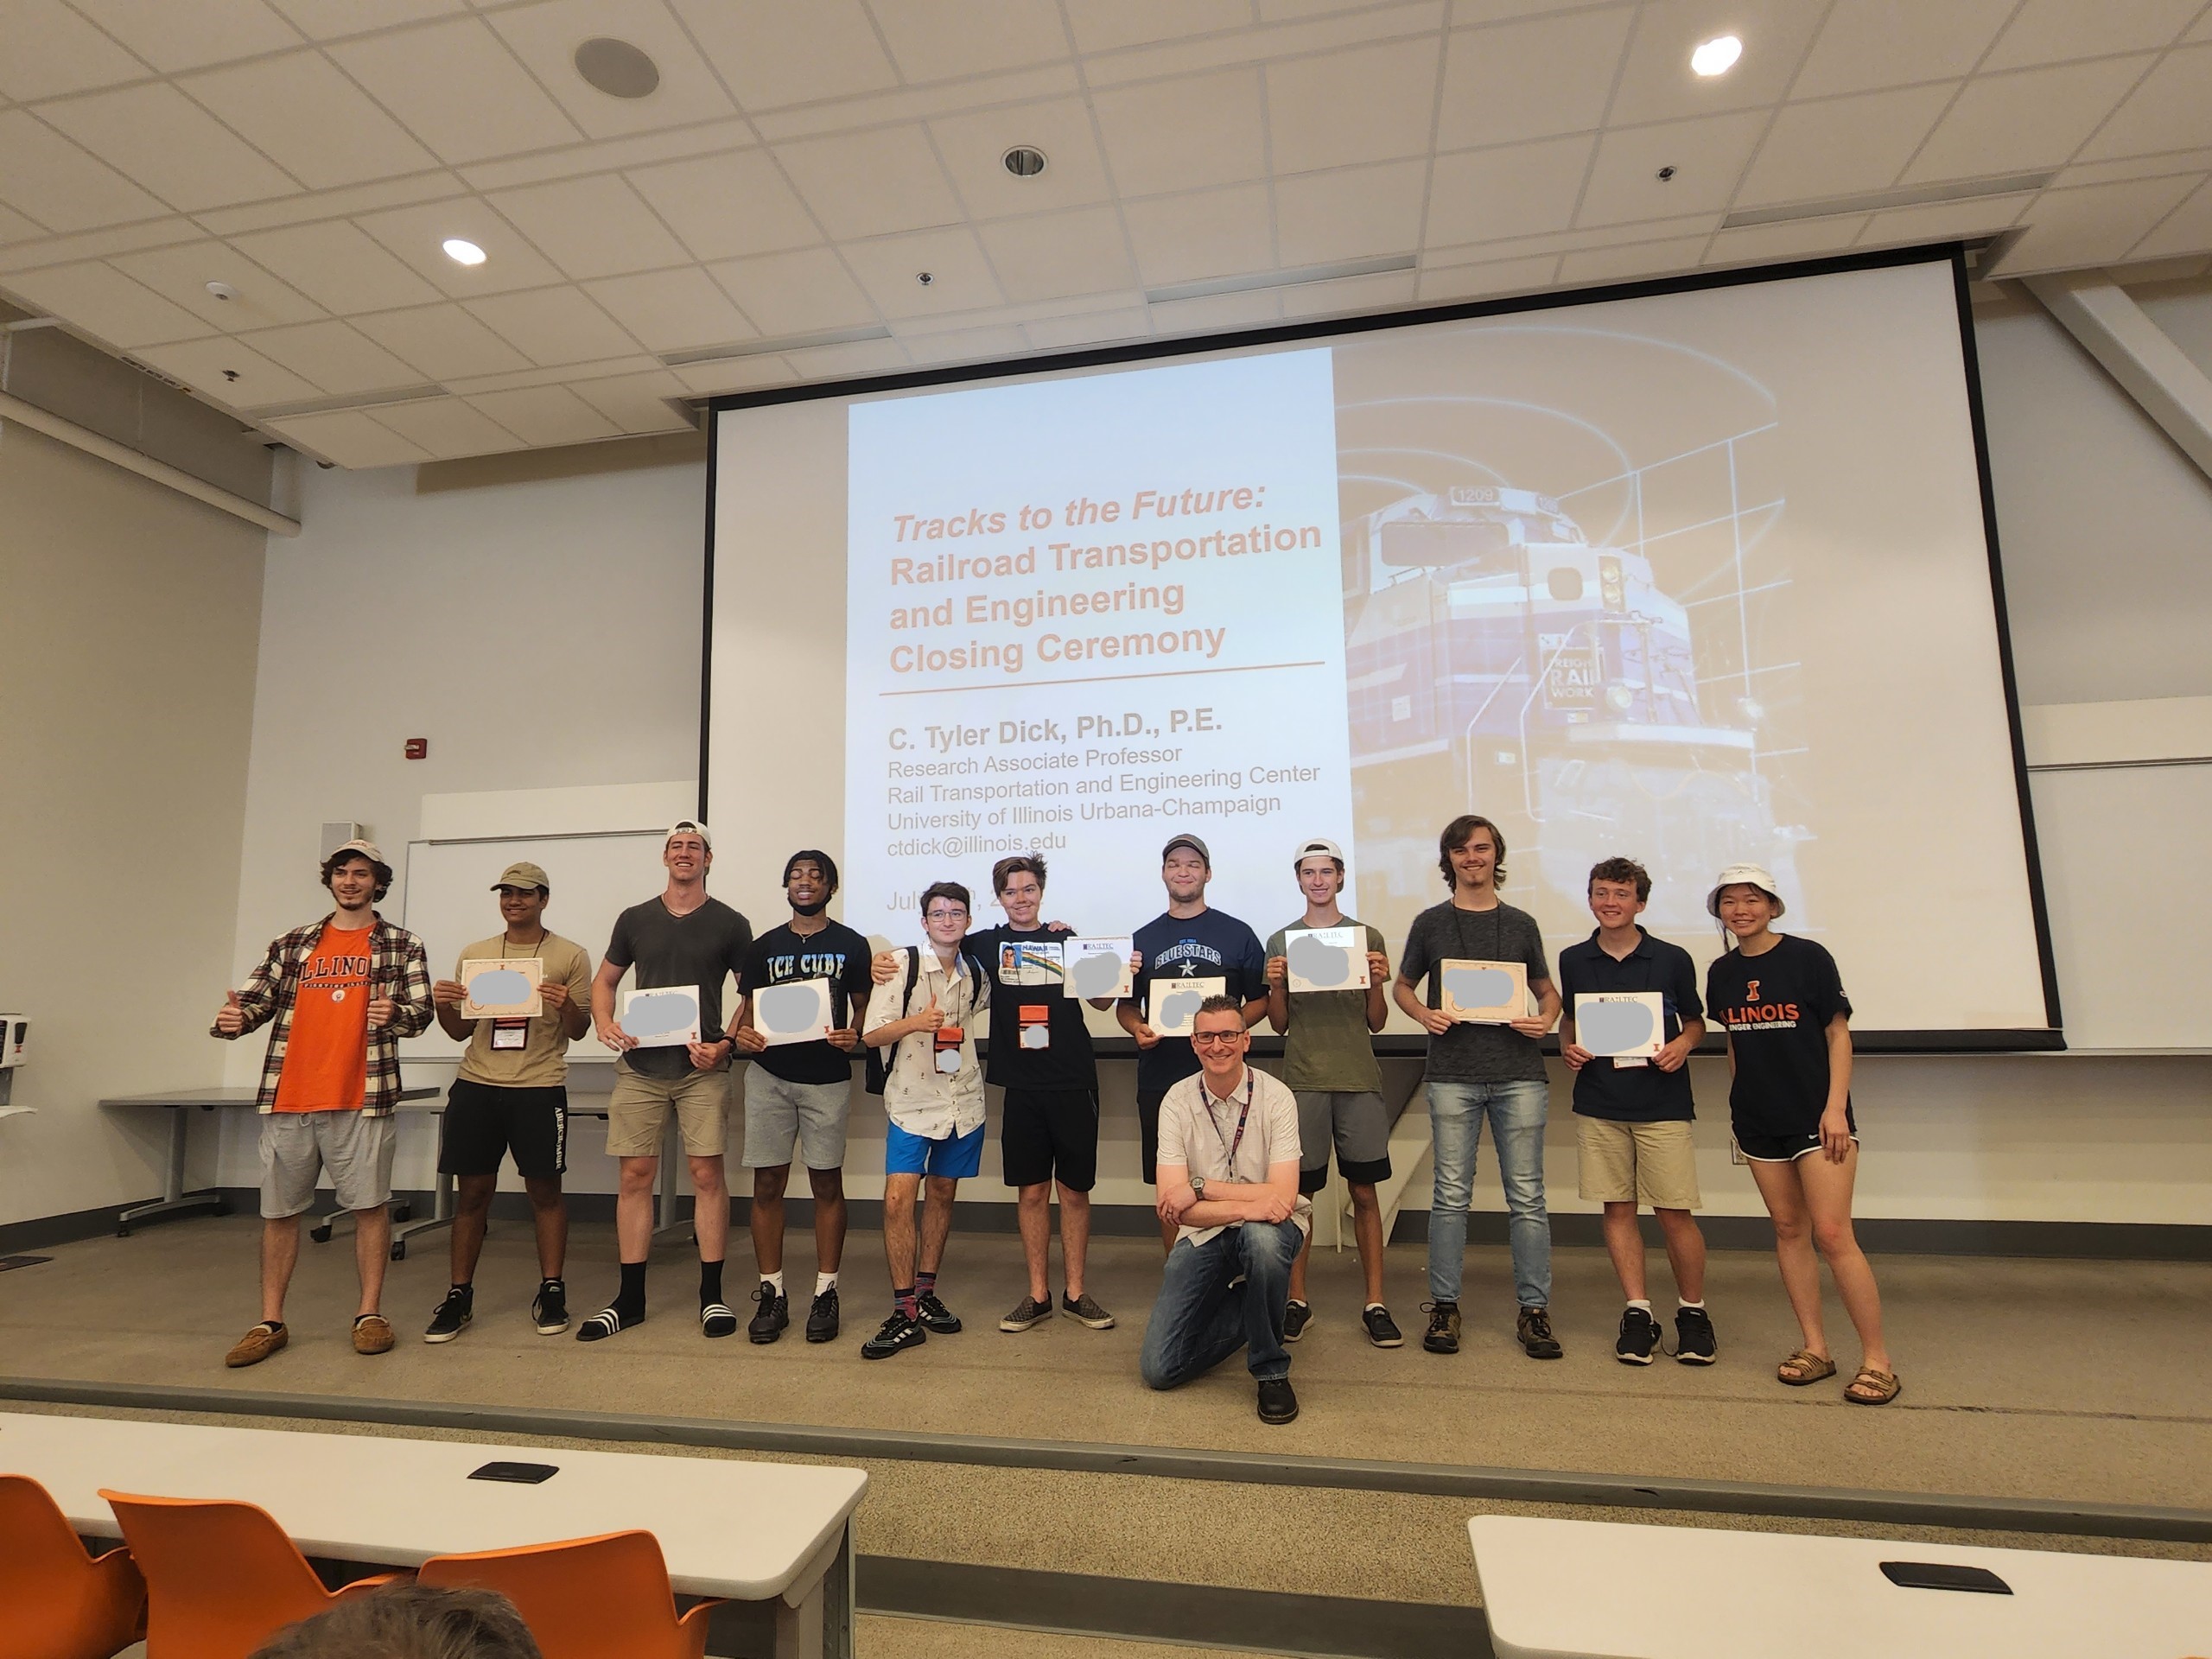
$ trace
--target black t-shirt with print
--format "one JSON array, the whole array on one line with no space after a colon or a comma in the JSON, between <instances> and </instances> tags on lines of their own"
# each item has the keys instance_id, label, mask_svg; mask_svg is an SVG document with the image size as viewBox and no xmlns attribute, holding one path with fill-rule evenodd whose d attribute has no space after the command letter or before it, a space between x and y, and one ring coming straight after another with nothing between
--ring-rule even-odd
<instances>
[{"instance_id":1,"label":"black t-shirt with print","mask_svg":"<svg viewBox=\"0 0 2212 1659\"><path fill-rule=\"evenodd\" d=\"M835 1028L858 1028L852 1000L872 989L870 947L864 935L832 920L819 931L800 936L786 922L758 937L745 957L740 990L749 997L771 986L809 979L829 979ZM853 1055L824 1040L772 1046L749 1058L775 1077L793 1083L836 1083L849 1080Z\"/></svg>"},{"instance_id":2,"label":"black t-shirt with print","mask_svg":"<svg viewBox=\"0 0 2212 1659\"><path fill-rule=\"evenodd\" d=\"M1096 1090L1096 1058L1081 1000L1063 995L1063 974L1057 963L1057 950L1043 953L1054 962L1023 958L1020 947L1033 944L1052 945L1077 936L1065 927L1019 930L1005 924L969 933L961 947L981 964L994 983L989 1015L987 1082L1005 1089ZM1048 1009L1046 1047L1026 1050L1020 1045L1020 1008L1040 1006Z\"/></svg>"},{"instance_id":3,"label":"black t-shirt with print","mask_svg":"<svg viewBox=\"0 0 2212 1659\"><path fill-rule=\"evenodd\" d=\"M1834 1016L1852 1013L1833 955L1817 943L1793 935L1779 935L1772 949L1752 957L1731 949L1708 968L1706 1000L1708 1019L1728 1033L1734 1059L1734 1077L1730 1099L1732 1125L1738 1134L1793 1138L1815 1133L1827 1101L1831 1076L1826 1031Z\"/></svg>"}]
</instances>

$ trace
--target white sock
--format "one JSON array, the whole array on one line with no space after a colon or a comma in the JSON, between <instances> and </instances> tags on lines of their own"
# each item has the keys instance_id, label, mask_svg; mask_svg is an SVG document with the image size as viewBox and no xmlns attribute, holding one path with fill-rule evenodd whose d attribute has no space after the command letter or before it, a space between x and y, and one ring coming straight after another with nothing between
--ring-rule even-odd
<instances>
[{"instance_id":1,"label":"white sock","mask_svg":"<svg viewBox=\"0 0 2212 1659\"><path fill-rule=\"evenodd\" d=\"M1684 1309L1692 1309L1703 1310L1705 1306L1703 1300L1693 1300L1678 1299L1678 1307Z\"/></svg>"},{"instance_id":2,"label":"white sock","mask_svg":"<svg viewBox=\"0 0 2212 1659\"><path fill-rule=\"evenodd\" d=\"M836 1287L838 1274L834 1272L821 1272L817 1271L815 1295L819 1296Z\"/></svg>"},{"instance_id":3,"label":"white sock","mask_svg":"<svg viewBox=\"0 0 2212 1659\"><path fill-rule=\"evenodd\" d=\"M1384 1304L1378 1302L1369 1302L1364 1305L1363 1312L1384 1308Z\"/></svg>"},{"instance_id":4,"label":"white sock","mask_svg":"<svg viewBox=\"0 0 2212 1659\"><path fill-rule=\"evenodd\" d=\"M765 1273L761 1274L763 1281L772 1286L776 1294L781 1296L785 1294L785 1277L781 1269L772 1273Z\"/></svg>"},{"instance_id":5,"label":"white sock","mask_svg":"<svg viewBox=\"0 0 2212 1659\"><path fill-rule=\"evenodd\" d=\"M1641 1310L1649 1315L1653 1312L1652 1303L1648 1300L1639 1299L1627 1300L1626 1307Z\"/></svg>"}]
</instances>

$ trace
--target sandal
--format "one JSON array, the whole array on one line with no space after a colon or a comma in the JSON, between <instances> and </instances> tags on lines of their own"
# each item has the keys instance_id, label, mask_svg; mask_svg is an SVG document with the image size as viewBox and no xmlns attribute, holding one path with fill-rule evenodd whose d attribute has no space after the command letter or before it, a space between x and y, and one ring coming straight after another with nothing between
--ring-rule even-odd
<instances>
[{"instance_id":1,"label":"sandal","mask_svg":"<svg viewBox=\"0 0 2212 1659\"><path fill-rule=\"evenodd\" d=\"M1777 1374L1779 1381L1789 1386L1806 1386L1835 1376L1837 1368L1833 1359L1815 1355L1809 1350L1799 1349L1778 1364Z\"/></svg>"},{"instance_id":2,"label":"sandal","mask_svg":"<svg viewBox=\"0 0 2212 1659\"><path fill-rule=\"evenodd\" d=\"M1901 1390L1901 1382L1895 1374L1870 1367L1862 1367L1844 1391L1844 1397L1848 1402L1871 1406L1885 1405L1894 1400Z\"/></svg>"}]
</instances>

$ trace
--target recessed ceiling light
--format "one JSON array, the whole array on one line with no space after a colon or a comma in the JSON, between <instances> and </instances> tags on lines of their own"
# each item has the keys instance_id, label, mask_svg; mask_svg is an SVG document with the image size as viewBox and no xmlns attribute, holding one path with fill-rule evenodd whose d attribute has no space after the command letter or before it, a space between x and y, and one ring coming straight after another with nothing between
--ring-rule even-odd
<instances>
[{"instance_id":1,"label":"recessed ceiling light","mask_svg":"<svg viewBox=\"0 0 2212 1659\"><path fill-rule=\"evenodd\" d=\"M475 266L485 263L487 256L480 247L472 242L458 238L451 238L442 243L443 251L454 261L465 266Z\"/></svg>"},{"instance_id":2,"label":"recessed ceiling light","mask_svg":"<svg viewBox=\"0 0 2212 1659\"><path fill-rule=\"evenodd\" d=\"M1019 178L1033 177L1042 173L1047 166L1047 159L1042 151L1033 146L1019 145L1007 149L1002 157L1002 164L1010 174Z\"/></svg>"},{"instance_id":3,"label":"recessed ceiling light","mask_svg":"<svg viewBox=\"0 0 2212 1659\"><path fill-rule=\"evenodd\" d=\"M1707 78L1723 74L1738 60L1743 48L1741 40L1734 35L1721 35L1698 44L1691 56L1691 67L1698 75Z\"/></svg>"},{"instance_id":4,"label":"recessed ceiling light","mask_svg":"<svg viewBox=\"0 0 2212 1659\"><path fill-rule=\"evenodd\" d=\"M578 73L589 86L610 96L627 99L643 99L652 94L660 84L660 73L654 60L644 51L630 42L612 37L594 37L577 46L572 60Z\"/></svg>"}]
</instances>

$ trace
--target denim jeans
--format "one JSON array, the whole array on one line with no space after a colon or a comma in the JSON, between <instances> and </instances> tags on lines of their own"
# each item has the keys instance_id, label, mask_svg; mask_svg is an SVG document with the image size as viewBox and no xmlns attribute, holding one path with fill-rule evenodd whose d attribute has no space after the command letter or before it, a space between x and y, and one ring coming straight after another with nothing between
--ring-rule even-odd
<instances>
[{"instance_id":1,"label":"denim jeans","mask_svg":"<svg viewBox=\"0 0 2212 1659\"><path fill-rule=\"evenodd\" d=\"M1491 1126L1509 1214L1509 1234L1517 1300L1522 1306L1549 1306L1551 1287L1551 1241L1544 1190L1543 1153L1549 1088L1541 1081L1491 1084L1430 1082L1426 1085L1433 1141L1433 1188L1428 1236L1428 1277L1432 1300L1457 1303L1460 1292L1470 1204L1482 1123L1486 1116Z\"/></svg>"},{"instance_id":2,"label":"denim jeans","mask_svg":"<svg viewBox=\"0 0 2212 1659\"><path fill-rule=\"evenodd\" d=\"M1224 1229L1200 1245L1179 1240L1168 1256L1160 1292L1144 1335L1140 1362L1143 1382L1153 1389L1171 1389L1205 1372L1242 1348L1247 1349L1248 1369L1258 1382L1287 1378L1291 1364L1282 1338L1290 1269L1304 1243L1304 1234L1288 1220L1276 1224L1253 1222Z\"/></svg>"}]
</instances>

